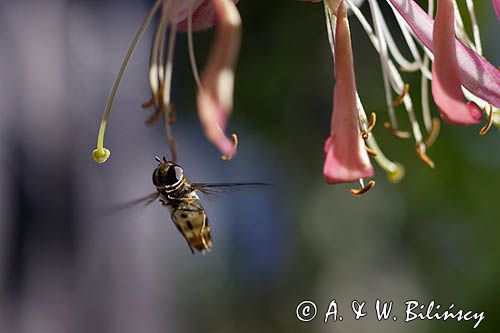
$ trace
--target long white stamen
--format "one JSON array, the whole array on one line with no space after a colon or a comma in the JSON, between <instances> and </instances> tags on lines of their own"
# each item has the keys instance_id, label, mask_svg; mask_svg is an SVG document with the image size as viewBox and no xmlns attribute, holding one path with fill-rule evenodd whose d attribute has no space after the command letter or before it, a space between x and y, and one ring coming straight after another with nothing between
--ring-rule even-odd
<instances>
[{"instance_id":1,"label":"long white stamen","mask_svg":"<svg viewBox=\"0 0 500 333\"><path fill-rule=\"evenodd\" d=\"M170 103L171 83L172 79L173 65L173 60L175 47L175 43L177 30L177 23L173 22L171 25L168 43L166 64L165 65L165 69L163 89L163 105L168 106Z\"/></svg>"},{"instance_id":2,"label":"long white stamen","mask_svg":"<svg viewBox=\"0 0 500 333\"><path fill-rule=\"evenodd\" d=\"M366 18L360 10L356 6L351 0L346 0L346 2L349 6L351 10L358 20L367 34L373 45L378 52L380 51L378 40L370 24ZM432 75L428 69L421 65L420 70L423 71L426 76L430 78ZM410 49L415 47L415 51L419 56L418 50L414 42L412 47L409 43ZM406 27L408 34L409 32L410 41L413 35L411 30Z\"/></svg>"},{"instance_id":3,"label":"long white stamen","mask_svg":"<svg viewBox=\"0 0 500 333\"><path fill-rule=\"evenodd\" d=\"M156 104L156 97L158 92L159 86L163 80L163 48L166 32L168 21L168 16L164 6L163 10L164 9L157 29L154 36L150 60L149 78L151 90L153 96L153 100Z\"/></svg>"},{"instance_id":4,"label":"long white stamen","mask_svg":"<svg viewBox=\"0 0 500 333\"><path fill-rule=\"evenodd\" d=\"M404 94L405 85L399 72L393 62L389 59L387 60L388 74L392 89L397 93L401 95ZM416 142L421 142L423 137L413 109L413 104L410 96L407 93L403 98L403 102L407 111L412 128L412 131ZM350 6L353 13L360 22L370 39L375 49L380 53L380 46L379 41L373 33L373 29L359 10L353 6L351 0L345 0ZM392 105L392 99L391 101L391 107Z\"/></svg>"},{"instance_id":5,"label":"long white stamen","mask_svg":"<svg viewBox=\"0 0 500 333\"><path fill-rule=\"evenodd\" d=\"M420 52L417 47L410 32L411 30L407 23L406 22L399 14L395 8L392 4L393 3L389 3L390 6L395 16L404 38L409 49L412 55L415 60L416 63L417 61L421 67L422 65L422 60Z\"/></svg>"},{"instance_id":6,"label":"long white stamen","mask_svg":"<svg viewBox=\"0 0 500 333\"><path fill-rule=\"evenodd\" d=\"M427 12L432 18L433 16L435 4L434 6L434 0L428 0L428 10Z\"/></svg>"},{"instance_id":7,"label":"long white stamen","mask_svg":"<svg viewBox=\"0 0 500 333\"><path fill-rule=\"evenodd\" d=\"M166 14L165 18L165 22L163 24L161 34L162 34L162 38L160 40L158 50L158 79L161 84L163 83L164 79L164 63L163 65L164 59L165 39L168 27L168 17Z\"/></svg>"},{"instance_id":8,"label":"long white stamen","mask_svg":"<svg viewBox=\"0 0 500 333\"><path fill-rule=\"evenodd\" d=\"M193 1L190 1L190 2L188 10L188 30L187 34L188 40L188 47L190 62L193 74L194 79L196 83L198 90L201 90L202 88L201 82L196 61L193 39L193 29L192 24L193 24L192 20L193 12Z\"/></svg>"},{"instance_id":9,"label":"long white stamen","mask_svg":"<svg viewBox=\"0 0 500 333\"><path fill-rule=\"evenodd\" d=\"M153 41L150 58L149 79L151 91L153 96L155 96L158 89L158 60L157 62L158 54L158 41L160 37L161 33L161 22L157 27Z\"/></svg>"},{"instance_id":10,"label":"long white stamen","mask_svg":"<svg viewBox=\"0 0 500 333\"><path fill-rule=\"evenodd\" d=\"M468 9L471 21L474 40L475 45L475 49L478 54L482 55L482 46L481 41L480 32L475 13L473 1L471 0L466 0L467 8Z\"/></svg>"},{"instance_id":11,"label":"long white stamen","mask_svg":"<svg viewBox=\"0 0 500 333\"><path fill-rule=\"evenodd\" d=\"M378 5L376 0L369 0L369 3L376 34L379 43L380 49L379 55L382 69L384 88L387 106L389 114L391 124L392 128L397 129L397 121L392 103L392 99L391 90L389 82L387 63L388 63L387 46L382 29L380 21L381 19L378 15L376 9Z\"/></svg>"},{"instance_id":12,"label":"long white stamen","mask_svg":"<svg viewBox=\"0 0 500 333\"><path fill-rule=\"evenodd\" d=\"M420 65L422 61L420 53L410 33L409 34L409 30L411 30L405 20L399 15L395 15L396 18L402 32L403 36L410 51L416 62L418 62ZM391 7L395 13L396 10L391 3Z\"/></svg>"},{"instance_id":13,"label":"long white stamen","mask_svg":"<svg viewBox=\"0 0 500 333\"><path fill-rule=\"evenodd\" d=\"M468 35L465 29L461 13L458 7L456 0L453 0L455 15L455 28L457 37L461 40L471 48L475 50L475 45L471 40Z\"/></svg>"},{"instance_id":14,"label":"long white stamen","mask_svg":"<svg viewBox=\"0 0 500 333\"><path fill-rule=\"evenodd\" d=\"M432 77L427 77L422 71L421 80L421 95L422 111L424 123L426 129L428 133L432 130L432 119L430 109L429 89L428 84ZM433 17L434 11L434 0L428 0L428 5L427 12L429 16ZM430 63L430 58L426 55L423 62L423 66L427 69Z\"/></svg>"},{"instance_id":15,"label":"long white stamen","mask_svg":"<svg viewBox=\"0 0 500 333\"><path fill-rule=\"evenodd\" d=\"M355 5L352 1L353 0L346 0L347 4L349 5L351 10L354 14L363 27L376 51L380 54L381 51L380 44L379 40L375 34L371 26L368 22L367 20L361 12ZM390 58L387 62L391 62ZM395 83L391 82L391 86ZM391 101L391 106L392 104L392 99Z\"/></svg>"},{"instance_id":16,"label":"long white stamen","mask_svg":"<svg viewBox=\"0 0 500 333\"><path fill-rule=\"evenodd\" d=\"M99 131L96 150L94 152L94 158L99 155L100 162L104 162L107 157L103 159L101 156L104 156L104 137L106 126L111 108L126 67L140 39L151 22L162 3L162 0L157 0L148 14L135 36L130 46L122 63L112 88L107 102L105 108L101 122L101 125ZM109 152L105 155L109 156Z\"/></svg>"},{"instance_id":17,"label":"long white stamen","mask_svg":"<svg viewBox=\"0 0 500 333\"><path fill-rule=\"evenodd\" d=\"M333 27L337 24L332 24L332 16L333 16L326 2L324 2L324 7L325 17L327 28L327 33L330 47L331 49L333 59L335 54L334 49L334 31ZM334 19L336 22L336 16Z\"/></svg>"},{"instance_id":18,"label":"long white stamen","mask_svg":"<svg viewBox=\"0 0 500 333\"><path fill-rule=\"evenodd\" d=\"M455 27L462 31L464 31L465 30L464 25L461 14L458 7L456 0L453 0L455 15Z\"/></svg>"},{"instance_id":19,"label":"long white stamen","mask_svg":"<svg viewBox=\"0 0 500 333\"><path fill-rule=\"evenodd\" d=\"M172 22L170 29L167 51L167 57L165 67L164 75L162 101L164 109L164 122L168 144L172 155L172 159L175 163L177 159L176 147L171 127L173 115L174 111L170 102L171 98L171 87L173 67L173 62L177 29L177 22Z\"/></svg>"},{"instance_id":20,"label":"long white stamen","mask_svg":"<svg viewBox=\"0 0 500 333\"><path fill-rule=\"evenodd\" d=\"M396 87L392 87L401 95L404 93L403 102L407 111L410 122L412 129L413 135L417 143L422 143L423 137L413 108L413 104L411 98L409 94L404 94L405 86L401 76L392 62L390 62L389 65L390 72L392 77L392 81L395 83Z\"/></svg>"},{"instance_id":21,"label":"long white stamen","mask_svg":"<svg viewBox=\"0 0 500 333\"><path fill-rule=\"evenodd\" d=\"M422 72L421 79L421 93L422 111L424 123L427 132L431 131L432 127L432 119L430 110L429 89L429 80ZM427 56L424 59L424 67L428 67L430 62Z\"/></svg>"},{"instance_id":22,"label":"long white stamen","mask_svg":"<svg viewBox=\"0 0 500 333\"><path fill-rule=\"evenodd\" d=\"M406 59L402 54L396 44L389 29L386 24L385 20L381 19L380 21L383 32L387 41L387 44L390 52L399 66L400 66L406 71L414 71L418 70L421 65L420 62L420 57L419 53L413 54L415 60L412 62ZM381 18L383 18L382 14L378 6L374 9L377 11L377 15Z\"/></svg>"}]
</instances>

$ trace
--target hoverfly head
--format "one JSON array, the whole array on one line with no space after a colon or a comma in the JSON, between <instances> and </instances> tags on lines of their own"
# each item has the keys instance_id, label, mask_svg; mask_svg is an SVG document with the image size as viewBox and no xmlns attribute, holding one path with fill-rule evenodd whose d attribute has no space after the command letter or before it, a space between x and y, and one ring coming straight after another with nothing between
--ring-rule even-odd
<instances>
[{"instance_id":1,"label":"hoverfly head","mask_svg":"<svg viewBox=\"0 0 500 333\"><path fill-rule=\"evenodd\" d=\"M163 157L163 161L156 157L156 159L159 163L158 167L154 171L152 177L153 184L158 188L167 189L171 189L176 187L184 178L183 173L183 169L178 165L170 161L167 161L165 157Z\"/></svg>"}]
</instances>

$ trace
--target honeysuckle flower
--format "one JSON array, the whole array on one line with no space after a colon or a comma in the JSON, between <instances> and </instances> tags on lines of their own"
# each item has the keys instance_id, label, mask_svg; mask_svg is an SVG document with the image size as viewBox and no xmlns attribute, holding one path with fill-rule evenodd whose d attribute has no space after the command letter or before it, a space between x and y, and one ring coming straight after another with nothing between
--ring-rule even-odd
<instances>
[{"instance_id":1,"label":"honeysuckle flower","mask_svg":"<svg viewBox=\"0 0 500 333\"><path fill-rule=\"evenodd\" d=\"M448 123L466 125L480 123L484 112L488 120L479 133L485 134L492 124L499 126L500 88L500 71L483 57L479 27L475 15L473 0L465 0L472 27L472 39L467 33L455 0L438 0L438 16L433 20L435 0L428 0L427 13L412 0L367 0L371 15L371 24L359 9L363 1L343 0L352 14L361 24L379 55L386 102L390 121L384 124L391 133L401 138L414 137L418 157L430 167L434 167L433 161L427 156L426 151L436 139L440 128L440 120L430 114L428 81L432 79L432 94L444 121ZM372 113L369 122L357 90L354 95L358 113L358 129L366 143L368 151L387 173L390 180L399 181L405 173L401 165L387 159L378 146L371 132L376 118ZM337 53L351 53L351 47L337 49L336 32L339 26L345 19L339 20L336 13L342 0L323 0L328 35L335 63L342 57ZM421 87L423 120L426 134L422 131L413 106L409 85L404 82L401 72L418 72L422 73ZM393 37L394 30L389 28L386 23L386 16L379 6L380 1L388 4L394 16L411 55L411 59L405 57L398 47ZM411 126L411 132L399 130L395 109L401 106L405 107ZM326 156L324 171L328 182L326 171L332 172L329 167L328 150ZM350 151L354 160L358 154L358 150ZM345 103L353 103L354 99L353 95L349 94L350 101ZM494 0L493 4L497 9L499 0ZM312 2L321 2L316 0L308 0Z\"/></svg>"},{"instance_id":2,"label":"honeysuckle flower","mask_svg":"<svg viewBox=\"0 0 500 333\"><path fill-rule=\"evenodd\" d=\"M110 155L110 151L104 147L104 135L111 108L126 67L139 41L158 10L162 8L161 17L153 39L150 61L149 77L152 99L142 105L146 108L154 107L156 111L145 123L151 124L164 114L166 133L171 154L171 160L175 161L177 156L175 142L173 138L171 126L175 120L175 110L170 98L176 35L180 31L187 31L189 57L198 92L197 103L200 119L207 137L223 153L223 159L228 160L235 154L237 145L237 137L234 133L229 139L224 133L229 115L232 110L232 104L234 80L234 70L239 49L241 29L241 20L236 6L237 0L157 0L138 31L127 53L111 90L110 96L106 105L98 135L97 147L93 152L93 158L99 163L105 162ZM217 32L210 56L205 69L200 79L194 51L193 32L209 28L217 25Z\"/></svg>"},{"instance_id":3,"label":"honeysuckle flower","mask_svg":"<svg viewBox=\"0 0 500 333\"><path fill-rule=\"evenodd\" d=\"M332 119L330 135L325 144L325 160L323 173L327 183L331 184L345 182L353 182L366 177L373 177L373 169L359 129L358 110L356 99L356 87L349 25L343 0L338 6L337 13L335 39L334 47L335 61L334 65L336 82L334 90L334 109Z\"/></svg>"}]
</instances>

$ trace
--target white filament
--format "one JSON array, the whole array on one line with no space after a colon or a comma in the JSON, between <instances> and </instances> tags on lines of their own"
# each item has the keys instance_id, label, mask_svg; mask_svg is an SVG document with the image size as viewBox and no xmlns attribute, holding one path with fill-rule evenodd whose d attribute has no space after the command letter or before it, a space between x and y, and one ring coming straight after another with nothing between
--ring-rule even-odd
<instances>
[{"instance_id":1,"label":"white filament","mask_svg":"<svg viewBox=\"0 0 500 333\"><path fill-rule=\"evenodd\" d=\"M406 71L415 71L419 69L420 65L420 56L417 51L416 55L412 50L413 58L414 56L414 61L410 61L405 58L401 53L394 40L387 25L383 19L380 22L391 54L394 58L396 62L401 67ZM376 12L377 10L377 15L382 18L383 17L379 7L375 8Z\"/></svg>"},{"instance_id":2,"label":"white filament","mask_svg":"<svg viewBox=\"0 0 500 333\"><path fill-rule=\"evenodd\" d=\"M372 27L370 25L359 9L352 6L351 0L345 0L351 7L353 13L359 21L370 39L375 49L380 53L380 46L379 39L374 35ZM388 76L393 90L400 95L404 93L405 85L399 72L393 62L389 59L387 59ZM422 134L413 109L413 104L410 96L407 93L403 98L403 102L407 111L412 128L412 132L417 143L422 141ZM392 104L392 98L390 102Z\"/></svg>"},{"instance_id":3,"label":"white filament","mask_svg":"<svg viewBox=\"0 0 500 333\"><path fill-rule=\"evenodd\" d=\"M457 4L455 0L453 0L455 15L455 24L456 34L458 38L468 46L473 49L475 50L475 45L470 39L465 29L462 17Z\"/></svg>"},{"instance_id":4,"label":"white filament","mask_svg":"<svg viewBox=\"0 0 500 333\"><path fill-rule=\"evenodd\" d=\"M429 80L422 72L421 79L421 95L422 109L424 124L427 132L431 131L432 127L432 119L430 111L429 91L428 84ZM425 67L429 66L429 58L426 56L424 59L424 65Z\"/></svg>"},{"instance_id":5,"label":"white filament","mask_svg":"<svg viewBox=\"0 0 500 333\"><path fill-rule=\"evenodd\" d=\"M162 51L165 38L166 30L168 22L168 16L164 7L159 24L154 36L153 43L150 60L149 78L151 90L154 98L157 96L159 85L163 80L163 51Z\"/></svg>"},{"instance_id":6,"label":"white filament","mask_svg":"<svg viewBox=\"0 0 500 333\"><path fill-rule=\"evenodd\" d=\"M467 7L471 21L474 40L475 47L475 51L479 54L482 55L482 46L481 41L480 32L475 13L473 1L471 0L466 0Z\"/></svg>"},{"instance_id":7,"label":"white filament","mask_svg":"<svg viewBox=\"0 0 500 333\"><path fill-rule=\"evenodd\" d=\"M188 47L190 62L194 79L196 83L198 90L201 90L202 88L201 82L196 61L193 39L193 29L192 25L193 25L192 19L193 13L193 1L190 2L188 9L188 30L187 34L188 40Z\"/></svg>"},{"instance_id":8,"label":"white filament","mask_svg":"<svg viewBox=\"0 0 500 333\"><path fill-rule=\"evenodd\" d=\"M332 16L333 16L326 2L324 2L324 8L326 24L327 28L327 33L330 47L331 49L333 59L335 54L334 49L334 34L333 27L337 25L336 24L332 24ZM335 18L335 22L336 20L336 16Z\"/></svg>"},{"instance_id":9,"label":"white filament","mask_svg":"<svg viewBox=\"0 0 500 333\"><path fill-rule=\"evenodd\" d=\"M165 64L163 92L163 105L168 106L170 103L171 86L173 67L173 61L175 46L176 35L177 29L177 25L175 22L171 25L168 43L166 64Z\"/></svg>"},{"instance_id":10,"label":"white filament","mask_svg":"<svg viewBox=\"0 0 500 333\"><path fill-rule=\"evenodd\" d=\"M378 39L380 49L379 54L382 70L384 87L386 102L389 114L390 121L393 128L396 129L398 128L397 121L392 103L392 98L390 86L389 81L388 72L389 72L387 63L388 63L387 45L384 36L383 31L380 20L384 20L378 14L376 9L378 5L376 0L368 0L369 3L373 21L374 22L375 32Z\"/></svg>"},{"instance_id":11,"label":"white filament","mask_svg":"<svg viewBox=\"0 0 500 333\"><path fill-rule=\"evenodd\" d=\"M421 94L422 112L425 127L428 133L432 130L432 119L430 110L429 91L428 84L432 77L433 76L427 77L422 71L421 80ZM432 17L434 12L434 0L429 0L428 3L427 14ZM428 68L430 61L429 55L425 55L423 63L423 67Z\"/></svg>"}]
</instances>

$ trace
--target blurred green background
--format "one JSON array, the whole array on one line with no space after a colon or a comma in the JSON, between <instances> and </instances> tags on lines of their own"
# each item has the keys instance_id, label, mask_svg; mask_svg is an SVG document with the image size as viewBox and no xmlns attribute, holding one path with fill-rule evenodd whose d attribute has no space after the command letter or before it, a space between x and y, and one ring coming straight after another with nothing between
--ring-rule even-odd
<instances>
[{"instance_id":1,"label":"blurred green background","mask_svg":"<svg viewBox=\"0 0 500 333\"><path fill-rule=\"evenodd\" d=\"M147 71L152 28L142 41L126 73L111 116L106 141L113 154L107 164L97 165L91 159L101 113L116 71L137 27L151 6L151 1L80 1L46 0L0 3L0 131L2 165L0 171L0 332L431 332L473 332L474 322L415 321L404 324L404 301L414 299L426 304L433 299L445 309L453 302L456 309L484 311L486 317L477 330L488 333L500 331L500 289L497 284L500 273L500 206L498 202L500 155L498 129L481 138L477 128L443 126L437 142L428 152L438 167L432 171L417 158L412 140L401 140L389 135L382 125L387 119L379 59L358 22L353 18L351 24L358 90L367 110L378 114L378 124L374 132L386 156L405 165L407 175L400 184L389 184L383 171L377 168L377 187L358 199L347 191L354 185L326 185L322 178L323 144L328 134L332 108L333 70L322 5L290 0L262 1L240 1L238 6L243 20L243 41L236 79L234 112L228 128L238 133L241 141L238 154L231 163L220 162L218 152L204 138L195 110L196 91L188 61L185 34L178 36L173 77L173 99L179 116L173 130L179 145L180 162L189 178L198 181L266 181L274 184L270 189L241 192L203 199L212 224L215 249L209 254L193 256L170 221L168 212L158 204L104 218L100 212L107 207L131 200L152 192L151 174L155 166L154 156L168 152L160 123L148 129L143 123L150 113L139 107L148 98ZM494 64L500 64L499 24L490 1L475 1L486 57ZM393 301L398 321L377 322L374 312L375 299ZM311 299L319 306L317 319L302 324L294 315L298 303ZM199 65L204 64L214 33L210 31L194 35ZM408 73L403 76L410 85L415 108L420 114L419 75ZM324 323L324 314L332 298L338 302L343 321ZM349 305L352 300L367 301L367 317L355 322ZM403 45L392 16L387 20L399 45ZM397 111L402 129L410 128L403 109ZM367 5L362 10L369 17Z\"/></svg>"}]
</instances>

